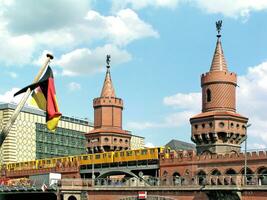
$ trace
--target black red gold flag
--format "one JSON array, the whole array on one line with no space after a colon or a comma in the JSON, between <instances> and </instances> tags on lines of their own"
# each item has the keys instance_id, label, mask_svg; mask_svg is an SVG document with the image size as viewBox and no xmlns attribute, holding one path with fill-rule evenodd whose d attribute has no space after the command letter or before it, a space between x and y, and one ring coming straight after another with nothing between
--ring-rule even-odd
<instances>
[{"instance_id":1,"label":"black red gold flag","mask_svg":"<svg viewBox=\"0 0 267 200\"><path fill-rule=\"evenodd\" d=\"M36 83L25 87L13 95L15 96L22 93L27 91L28 87L32 90L34 90L32 94L33 99L35 104L41 109L45 111L46 111L46 118L47 128L53 132L56 128L59 120L60 120L61 114L59 110L56 98L56 93L54 83L54 79L52 70L50 66L48 66L46 71L40 80Z\"/></svg>"}]
</instances>

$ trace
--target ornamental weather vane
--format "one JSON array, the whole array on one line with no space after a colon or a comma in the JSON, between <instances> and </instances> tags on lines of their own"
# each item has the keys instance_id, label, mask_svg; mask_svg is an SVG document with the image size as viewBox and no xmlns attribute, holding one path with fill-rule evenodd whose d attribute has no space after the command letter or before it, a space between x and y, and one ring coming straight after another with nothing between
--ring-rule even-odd
<instances>
[{"instance_id":1,"label":"ornamental weather vane","mask_svg":"<svg viewBox=\"0 0 267 200\"><path fill-rule=\"evenodd\" d=\"M217 37L221 37L220 33L222 25L222 20L220 20L216 22L216 28L218 33Z\"/></svg>"},{"instance_id":2,"label":"ornamental weather vane","mask_svg":"<svg viewBox=\"0 0 267 200\"><path fill-rule=\"evenodd\" d=\"M110 60L111 56L109 54L108 56L107 54L106 59L107 68L110 68Z\"/></svg>"}]
</instances>

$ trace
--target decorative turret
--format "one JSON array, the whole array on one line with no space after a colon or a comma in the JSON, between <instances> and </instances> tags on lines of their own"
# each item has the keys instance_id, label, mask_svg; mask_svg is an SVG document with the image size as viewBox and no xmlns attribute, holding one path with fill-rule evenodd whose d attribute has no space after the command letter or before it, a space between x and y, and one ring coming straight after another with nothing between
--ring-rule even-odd
<instances>
[{"instance_id":1,"label":"decorative turret","mask_svg":"<svg viewBox=\"0 0 267 200\"><path fill-rule=\"evenodd\" d=\"M128 131L122 130L122 121L123 99L117 98L115 94L115 90L112 83L110 72L110 55L107 55L106 64L107 62L107 69L105 78L102 90L100 97L93 99L94 115L94 130L90 131L86 136L88 139L88 144L89 152L93 147L97 147L93 152L101 152L115 150L129 149L131 136Z\"/></svg>"},{"instance_id":2,"label":"decorative turret","mask_svg":"<svg viewBox=\"0 0 267 200\"><path fill-rule=\"evenodd\" d=\"M216 47L210 69L210 71L201 75L202 99L202 113L199 114L191 118L190 121L192 128L192 141L196 143L197 153L201 154L205 152L210 153L215 153L224 154L232 151L239 152L241 147L240 146L244 139L245 139L247 118L236 113L236 96L237 76L234 72L229 72L227 66L223 52L220 33L222 24L222 21L215 22L218 33Z\"/></svg>"}]
</instances>

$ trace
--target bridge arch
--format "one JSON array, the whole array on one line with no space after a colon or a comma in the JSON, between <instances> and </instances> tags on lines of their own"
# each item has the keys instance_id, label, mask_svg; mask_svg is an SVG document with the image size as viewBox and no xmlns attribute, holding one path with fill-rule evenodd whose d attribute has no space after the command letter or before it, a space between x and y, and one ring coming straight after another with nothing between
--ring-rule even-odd
<instances>
[{"instance_id":1,"label":"bridge arch","mask_svg":"<svg viewBox=\"0 0 267 200\"><path fill-rule=\"evenodd\" d=\"M216 168L214 168L210 173L210 175L217 176L221 175L221 172Z\"/></svg>"},{"instance_id":2,"label":"bridge arch","mask_svg":"<svg viewBox=\"0 0 267 200\"><path fill-rule=\"evenodd\" d=\"M225 170L224 175L225 175L224 178L224 185L236 185L237 180L237 176L235 175L237 175L236 171L232 168L229 168Z\"/></svg>"},{"instance_id":3,"label":"bridge arch","mask_svg":"<svg viewBox=\"0 0 267 200\"><path fill-rule=\"evenodd\" d=\"M123 171L107 171L101 174L96 178L98 179L105 178L109 176L116 175L123 175L121 174L126 175L130 175L130 177L134 177L139 179L140 177L137 176L137 175L130 171L126 171L122 170Z\"/></svg>"},{"instance_id":4,"label":"bridge arch","mask_svg":"<svg viewBox=\"0 0 267 200\"><path fill-rule=\"evenodd\" d=\"M233 175L237 174L235 170L233 168L229 168L225 170L224 174L227 175Z\"/></svg>"},{"instance_id":5,"label":"bridge arch","mask_svg":"<svg viewBox=\"0 0 267 200\"><path fill-rule=\"evenodd\" d=\"M261 185L267 185L267 167L263 166L261 167L259 167L256 172L257 172L258 176L257 179L258 177L258 184Z\"/></svg>"},{"instance_id":6,"label":"bridge arch","mask_svg":"<svg viewBox=\"0 0 267 200\"><path fill-rule=\"evenodd\" d=\"M210 173L210 184L213 185L222 185L223 183L223 178L221 176L221 172L216 168L214 168Z\"/></svg>"},{"instance_id":7,"label":"bridge arch","mask_svg":"<svg viewBox=\"0 0 267 200\"><path fill-rule=\"evenodd\" d=\"M251 170L251 169L247 167L247 175L251 175L255 173ZM245 169L244 171L245 168L242 168L239 173L244 175L245 171L244 173Z\"/></svg>"},{"instance_id":8,"label":"bridge arch","mask_svg":"<svg viewBox=\"0 0 267 200\"><path fill-rule=\"evenodd\" d=\"M182 181L180 173L176 172L174 172L172 176L173 178L173 184L176 185L181 185L181 181Z\"/></svg>"},{"instance_id":9,"label":"bridge arch","mask_svg":"<svg viewBox=\"0 0 267 200\"><path fill-rule=\"evenodd\" d=\"M176 200L174 199L169 197L159 196L152 195L150 196L151 195L147 196L146 200L153 200L157 199L164 200ZM132 196L128 197L122 198L119 200L135 200L138 198L135 196Z\"/></svg>"},{"instance_id":10,"label":"bridge arch","mask_svg":"<svg viewBox=\"0 0 267 200\"><path fill-rule=\"evenodd\" d=\"M198 180L198 184L201 185L205 185L206 183L206 177L207 175L205 171L204 170L200 170L200 172L199 170L197 174Z\"/></svg>"},{"instance_id":11,"label":"bridge arch","mask_svg":"<svg viewBox=\"0 0 267 200\"><path fill-rule=\"evenodd\" d=\"M68 200L76 200L78 199L74 196L72 195L68 197Z\"/></svg>"}]
</instances>

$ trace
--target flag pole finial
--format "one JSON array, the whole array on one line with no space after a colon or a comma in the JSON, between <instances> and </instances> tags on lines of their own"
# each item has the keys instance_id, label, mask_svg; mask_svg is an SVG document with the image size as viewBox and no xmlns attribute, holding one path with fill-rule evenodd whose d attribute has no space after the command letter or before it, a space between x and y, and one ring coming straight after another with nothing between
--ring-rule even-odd
<instances>
[{"instance_id":1,"label":"flag pole finial","mask_svg":"<svg viewBox=\"0 0 267 200\"><path fill-rule=\"evenodd\" d=\"M219 39L221 37L221 33L220 35L222 24L222 20L218 20L217 22L216 20L216 28L218 33L217 36Z\"/></svg>"},{"instance_id":2,"label":"flag pole finial","mask_svg":"<svg viewBox=\"0 0 267 200\"><path fill-rule=\"evenodd\" d=\"M112 57L108 54L106 57L106 62L107 66L105 67L110 68L110 58Z\"/></svg>"},{"instance_id":3,"label":"flag pole finial","mask_svg":"<svg viewBox=\"0 0 267 200\"><path fill-rule=\"evenodd\" d=\"M52 54L48 53L45 55L52 60L54 58Z\"/></svg>"}]
</instances>

